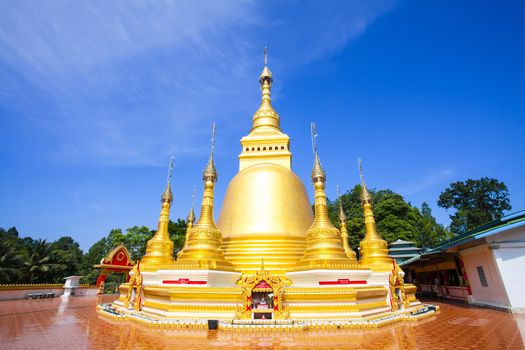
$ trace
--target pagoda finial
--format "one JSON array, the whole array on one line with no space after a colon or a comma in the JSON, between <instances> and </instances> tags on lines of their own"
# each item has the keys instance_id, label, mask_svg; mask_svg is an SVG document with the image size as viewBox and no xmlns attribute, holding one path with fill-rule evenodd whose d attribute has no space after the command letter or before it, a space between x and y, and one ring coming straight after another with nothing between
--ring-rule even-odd
<instances>
[{"instance_id":1,"label":"pagoda finial","mask_svg":"<svg viewBox=\"0 0 525 350\"><path fill-rule=\"evenodd\" d=\"M318 154L317 143L316 139L318 135L315 122L311 122L311 133L312 147L314 158L314 164L311 175L311 178L314 183L319 181L324 183L326 180L326 174L321 164Z\"/></svg>"},{"instance_id":2,"label":"pagoda finial","mask_svg":"<svg viewBox=\"0 0 525 350\"><path fill-rule=\"evenodd\" d=\"M313 155L316 156L317 154L317 144L316 139L318 135L315 122L311 122L311 138Z\"/></svg>"},{"instance_id":3,"label":"pagoda finial","mask_svg":"<svg viewBox=\"0 0 525 350\"><path fill-rule=\"evenodd\" d=\"M172 155L170 158L170 162L169 164L167 178L167 182L170 182L172 177L173 167L174 160L174 156Z\"/></svg>"},{"instance_id":4,"label":"pagoda finial","mask_svg":"<svg viewBox=\"0 0 525 350\"><path fill-rule=\"evenodd\" d=\"M173 170L174 157L171 155L168 171L166 190L162 193L161 201L162 205L157 230L153 237L147 242L146 249L146 253L142 259L145 271L153 271L162 268L168 268L174 261L173 249L174 245L173 241L170 239L168 230L169 222L169 215L171 204L173 197L170 184Z\"/></svg>"},{"instance_id":5,"label":"pagoda finial","mask_svg":"<svg viewBox=\"0 0 525 350\"><path fill-rule=\"evenodd\" d=\"M192 201L192 209L194 206L195 200L196 190L196 186L195 184L193 188Z\"/></svg>"},{"instance_id":6,"label":"pagoda finial","mask_svg":"<svg viewBox=\"0 0 525 350\"><path fill-rule=\"evenodd\" d=\"M217 182L218 178L218 175L215 167L214 160L215 138L216 126L213 122L212 129L211 148L210 152L210 156L206 167L203 173L203 180L206 181L210 181Z\"/></svg>"},{"instance_id":7,"label":"pagoda finial","mask_svg":"<svg viewBox=\"0 0 525 350\"><path fill-rule=\"evenodd\" d=\"M215 122L213 122L212 126L212 130L211 147L210 155L212 158L214 154L215 144L215 140L216 126Z\"/></svg>"},{"instance_id":8,"label":"pagoda finial","mask_svg":"<svg viewBox=\"0 0 525 350\"><path fill-rule=\"evenodd\" d=\"M262 94L262 99L261 104L253 116L252 123L252 128L251 132L262 130L266 131L271 130L281 132L280 127L280 119L278 113L272 107L270 94L273 81L272 73L271 72L267 65L268 55L268 50L266 46L264 49L264 65L263 70L259 78Z\"/></svg>"},{"instance_id":9,"label":"pagoda finial","mask_svg":"<svg viewBox=\"0 0 525 350\"><path fill-rule=\"evenodd\" d=\"M217 174L213 159L215 144L215 123L213 123L212 129L211 148L209 160L203 174L204 190L201 206L200 216L195 225L188 226L186 237L185 245L181 251L177 254L177 260L175 267L179 269L194 269L197 265L199 269L207 269L233 271L234 269L233 265L225 260L224 256L221 249L222 241L222 235L215 223L213 215L214 207L214 187L217 180Z\"/></svg>"},{"instance_id":10,"label":"pagoda finial","mask_svg":"<svg viewBox=\"0 0 525 350\"><path fill-rule=\"evenodd\" d=\"M377 230L373 212L372 198L367 188L364 180L362 162L361 158L358 158L360 176L362 187L361 202L363 207L365 227L365 237L360 243L360 248L361 256L360 263L365 266L380 270L386 270L391 269L392 260L388 255L388 244L380 235Z\"/></svg>"},{"instance_id":11,"label":"pagoda finial","mask_svg":"<svg viewBox=\"0 0 525 350\"><path fill-rule=\"evenodd\" d=\"M195 221L195 215L194 208L196 189L196 185L194 185L193 190L192 199L192 203L190 211L187 218L187 227L190 228L192 227Z\"/></svg>"},{"instance_id":12,"label":"pagoda finial","mask_svg":"<svg viewBox=\"0 0 525 350\"><path fill-rule=\"evenodd\" d=\"M357 262L356 257L356 253L351 247L349 241L349 237L346 223L347 219L343 209L342 202L342 198L339 185L338 184L336 188L338 197L339 205L339 211L340 229L342 240L344 250L346 255L349 259L355 263Z\"/></svg>"},{"instance_id":13,"label":"pagoda finial","mask_svg":"<svg viewBox=\"0 0 525 350\"><path fill-rule=\"evenodd\" d=\"M314 188L314 221L306 233L306 249L302 258L297 264L297 269L310 269L314 268L329 269L350 269L354 266L356 262L349 259L345 253L341 233L337 228L333 226L328 215L328 203L325 191L326 174L322 168L319 160L317 146L316 137L318 136L315 123L311 122L311 128L312 148L314 155L314 164L311 176Z\"/></svg>"},{"instance_id":14,"label":"pagoda finial","mask_svg":"<svg viewBox=\"0 0 525 350\"><path fill-rule=\"evenodd\" d=\"M342 202L341 194L339 185L337 185L336 188L339 204L339 218L341 223L344 222L345 222L346 225L346 216L343 209Z\"/></svg>"},{"instance_id":15,"label":"pagoda finial","mask_svg":"<svg viewBox=\"0 0 525 350\"><path fill-rule=\"evenodd\" d=\"M167 183L166 188L162 195L161 200L161 202L167 201L172 202L173 200L173 195L171 189L171 181L173 169L174 158L173 154L170 158L170 161L168 169L167 179Z\"/></svg>"},{"instance_id":16,"label":"pagoda finial","mask_svg":"<svg viewBox=\"0 0 525 350\"><path fill-rule=\"evenodd\" d=\"M358 164L360 177L362 189L361 198L362 202L367 202L371 203L372 199L365 182L363 172L362 160L359 156L358 159Z\"/></svg>"}]
</instances>

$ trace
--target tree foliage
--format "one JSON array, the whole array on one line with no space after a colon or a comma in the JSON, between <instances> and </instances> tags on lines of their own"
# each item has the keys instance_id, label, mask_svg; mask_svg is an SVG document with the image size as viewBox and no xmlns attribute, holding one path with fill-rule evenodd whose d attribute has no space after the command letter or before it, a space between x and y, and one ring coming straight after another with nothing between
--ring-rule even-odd
<instances>
[{"instance_id":1,"label":"tree foliage","mask_svg":"<svg viewBox=\"0 0 525 350\"><path fill-rule=\"evenodd\" d=\"M421 247L430 247L441 241L449 238L449 232L433 218L428 204L424 203L421 210L407 203L402 196L390 190L370 191L374 207L374 216L377 228L383 239L390 243L398 239L414 242ZM336 201L329 203L329 214L333 224L339 227L338 213L340 200L347 217L347 228L349 235L349 242L355 251L365 234L364 215L361 203L361 186L357 185L352 189L344 194Z\"/></svg>"},{"instance_id":2,"label":"tree foliage","mask_svg":"<svg viewBox=\"0 0 525 350\"><path fill-rule=\"evenodd\" d=\"M462 182L454 182L439 195L438 205L443 208L448 209L454 208L456 212L450 216L452 222L450 226L451 231L457 234L467 231L502 217L504 211L511 209L509 194L507 187L504 183L492 178L484 177L477 180L469 179Z\"/></svg>"},{"instance_id":3,"label":"tree foliage","mask_svg":"<svg viewBox=\"0 0 525 350\"><path fill-rule=\"evenodd\" d=\"M65 236L50 244L51 251L50 256L50 260L52 264L49 269L49 275L47 279L48 282L60 283L64 281L64 277L75 275L78 275L81 267L83 257L83 253L78 243L68 236Z\"/></svg>"},{"instance_id":4,"label":"tree foliage","mask_svg":"<svg viewBox=\"0 0 525 350\"><path fill-rule=\"evenodd\" d=\"M56 265L51 260L52 248L50 244L44 240L39 239L34 241L27 246L26 255L23 260L23 264L26 276L29 276L29 283L40 282L46 282L45 278L51 267Z\"/></svg>"},{"instance_id":5,"label":"tree foliage","mask_svg":"<svg viewBox=\"0 0 525 350\"><path fill-rule=\"evenodd\" d=\"M19 268L21 265L23 260L20 251L14 243L11 240L3 239L0 242L0 283L11 283L16 282L20 273Z\"/></svg>"}]
</instances>

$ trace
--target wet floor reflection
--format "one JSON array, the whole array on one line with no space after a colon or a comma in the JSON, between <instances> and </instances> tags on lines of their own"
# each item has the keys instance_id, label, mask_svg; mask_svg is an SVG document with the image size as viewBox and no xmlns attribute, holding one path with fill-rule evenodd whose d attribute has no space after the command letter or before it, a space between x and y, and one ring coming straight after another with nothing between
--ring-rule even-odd
<instances>
[{"instance_id":1,"label":"wet floor reflection","mask_svg":"<svg viewBox=\"0 0 525 350\"><path fill-rule=\"evenodd\" d=\"M113 321L101 318L95 312L96 297L73 297L66 301L58 299L48 300L32 300L0 302L0 348L21 349L44 349L50 347L55 348L65 346L76 349L150 349L171 348L188 350L208 348L221 349L454 349L523 349L523 340L519 325L525 325L525 316L513 317L506 313L493 310L472 308L457 304L441 304L442 310L437 316L415 323L400 323L374 330L354 330L326 331L318 330L293 332L271 331L263 333L252 331L217 331L172 329L174 330L152 329L133 323ZM103 301L109 301L107 297Z\"/></svg>"}]
</instances>

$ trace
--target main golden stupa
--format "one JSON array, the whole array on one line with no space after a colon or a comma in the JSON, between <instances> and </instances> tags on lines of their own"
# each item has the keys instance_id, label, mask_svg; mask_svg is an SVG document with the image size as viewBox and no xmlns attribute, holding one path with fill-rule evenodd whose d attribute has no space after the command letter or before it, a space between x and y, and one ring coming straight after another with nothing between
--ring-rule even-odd
<instances>
[{"instance_id":1,"label":"main golden stupa","mask_svg":"<svg viewBox=\"0 0 525 350\"><path fill-rule=\"evenodd\" d=\"M416 287L403 283L403 272L388 255L387 244L376 230L371 199L361 173L363 206L366 234L360 245L360 261L349 245L345 214L340 206L340 230L333 226L328 217L325 189L326 175L317 152L315 124L312 129L314 164L311 177L315 192L313 210L304 184L291 168L290 138L280 129L280 117L272 106L270 95L273 79L265 59L265 65L259 79L263 100L253 116L250 133L241 139L242 150L239 156L239 172L229 183L217 223L214 219L214 187L218 178L213 155L214 143L203 175L204 189L200 216L196 222L193 207L190 213L184 248L175 256L168 232L169 212L173 197L169 180L161 199L162 207L157 232L147 244L146 253L130 273L130 281L120 286L121 297L111 305L99 305L99 313L114 318L135 320L152 326L173 327L199 326L210 320L218 320L220 328L230 328L239 325L269 325L287 327L313 327L320 325L355 326L377 326L398 320L417 319L435 312L415 299Z\"/></svg>"}]
</instances>

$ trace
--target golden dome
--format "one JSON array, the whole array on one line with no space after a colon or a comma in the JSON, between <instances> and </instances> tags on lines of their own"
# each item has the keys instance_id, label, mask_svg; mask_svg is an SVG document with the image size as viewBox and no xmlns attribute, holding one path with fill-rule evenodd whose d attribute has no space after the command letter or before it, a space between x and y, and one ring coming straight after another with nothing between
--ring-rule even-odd
<instances>
[{"instance_id":1,"label":"golden dome","mask_svg":"<svg viewBox=\"0 0 525 350\"><path fill-rule=\"evenodd\" d=\"M225 258L241 271L255 271L259 269L261 258L264 258L267 269L271 271L288 271L304 254L306 232L313 222L313 214L310 202L304 185L298 176L288 169L282 166L266 163L260 163L249 167L237 174L232 180L227 189L217 224L223 235L223 249Z\"/></svg>"}]
</instances>

